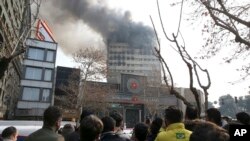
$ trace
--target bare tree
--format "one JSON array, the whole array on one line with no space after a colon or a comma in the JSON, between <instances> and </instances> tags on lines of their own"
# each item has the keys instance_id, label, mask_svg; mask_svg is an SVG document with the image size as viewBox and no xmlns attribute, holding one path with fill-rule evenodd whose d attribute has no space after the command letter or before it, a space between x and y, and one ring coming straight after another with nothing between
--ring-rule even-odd
<instances>
[{"instance_id":1,"label":"bare tree","mask_svg":"<svg viewBox=\"0 0 250 141\"><path fill-rule=\"evenodd\" d=\"M87 85L83 88L85 88L84 94L82 100L82 104L81 102L82 107L89 107L97 113L95 114L103 113L107 113L110 106L109 102L110 103L112 103L111 99L115 92L110 86L105 83L97 82L93 82L89 81L84 84Z\"/></svg>"},{"instance_id":2,"label":"bare tree","mask_svg":"<svg viewBox=\"0 0 250 141\"><path fill-rule=\"evenodd\" d=\"M158 110L159 110L159 104L158 97L155 99L144 99L144 104L150 115L152 116L156 115Z\"/></svg>"},{"instance_id":3,"label":"bare tree","mask_svg":"<svg viewBox=\"0 0 250 141\"><path fill-rule=\"evenodd\" d=\"M182 60L186 65L188 69L189 73L189 79L190 79L189 83L189 87L193 94L194 95L199 113L201 112L201 105L200 103L198 90L194 87L194 75L195 75L199 84L199 85L203 90L205 94L205 108L206 110L208 106L208 98L207 100L208 93L207 91L211 84L210 79L209 73L206 69L202 69L200 65L193 59L187 51L186 49L185 42L181 34L180 29L181 22L182 16L182 11L183 3L184 1L182 0L181 5L180 16L178 28L176 33L172 33L172 37L169 37L166 32L162 21L161 16L158 0L157 0L157 4L158 12L160 18L161 26L165 36L168 41L175 44L176 49L180 56ZM150 17L154 28L157 39L157 42L159 47L155 47L156 54L159 60L161 61L162 65L163 73L164 77L163 77L167 86L170 87L170 93L175 95L175 96L183 101L187 106L191 105L181 94L174 89L174 83L172 75L169 67L164 59L161 54L161 46L152 18ZM198 71L199 70L207 75L207 81L208 81L207 85L202 85ZM170 80L170 85L167 80L166 73L165 69L166 69L168 74L169 74ZM183 43L182 46L179 42L180 38L181 39Z\"/></svg>"},{"instance_id":4,"label":"bare tree","mask_svg":"<svg viewBox=\"0 0 250 141\"><path fill-rule=\"evenodd\" d=\"M234 60L239 59L243 59L244 63L241 68L237 69L238 71L242 72L242 76L241 80L245 80L249 76L250 72L250 62L246 60L250 53L249 51L250 47L250 20L249 16L250 4L248 0L243 0L239 1L235 0L185 0L186 4L193 9L191 15L187 20L192 22L192 24L197 23L197 21L203 25L202 32L205 42L202 49L204 53L200 58L204 59L209 58L216 55L220 52L227 50L230 51L222 58L226 63L230 63ZM172 5L180 4L182 2L176 2Z\"/></svg>"},{"instance_id":5,"label":"bare tree","mask_svg":"<svg viewBox=\"0 0 250 141\"><path fill-rule=\"evenodd\" d=\"M86 102L94 100L99 100L101 99L97 97L99 96L97 95L92 94L97 92L94 92L94 90L98 91L100 94L100 98L102 93L102 90L100 90L97 88L92 90L89 86L88 88L88 82L86 81L99 80L100 80L106 77L106 58L104 50L92 47L93 48L89 47L90 48L83 48L73 54L73 57L74 61L80 65L79 67L81 71L81 79L80 90L78 98L78 103L82 106L86 106L87 103L84 102ZM95 85L94 89L96 87ZM104 93L105 91L105 90L103 91Z\"/></svg>"}]
</instances>

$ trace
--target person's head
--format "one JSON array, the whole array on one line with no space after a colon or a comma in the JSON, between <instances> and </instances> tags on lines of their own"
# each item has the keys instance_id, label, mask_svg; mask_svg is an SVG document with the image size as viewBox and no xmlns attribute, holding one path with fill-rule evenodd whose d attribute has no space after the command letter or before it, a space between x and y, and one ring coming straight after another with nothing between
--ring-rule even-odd
<instances>
[{"instance_id":1,"label":"person's head","mask_svg":"<svg viewBox=\"0 0 250 141\"><path fill-rule=\"evenodd\" d=\"M62 129L62 134L63 136L67 136L67 135L72 133L73 131L74 133L74 129L75 130L73 125L69 124L65 124L63 128Z\"/></svg>"},{"instance_id":2,"label":"person's head","mask_svg":"<svg viewBox=\"0 0 250 141\"><path fill-rule=\"evenodd\" d=\"M198 111L196 107L192 106L187 106L186 108L185 119L188 120L193 120L198 118Z\"/></svg>"},{"instance_id":3,"label":"person's head","mask_svg":"<svg viewBox=\"0 0 250 141\"><path fill-rule=\"evenodd\" d=\"M57 130L60 128L62 119L62 113L60 109L54 106L51 106L47 108L44 112L43 118L43 122L44 126L53 127L55 127L56 131Z\"/></svg>"},{"instance_id":4,"label":"person's head","mask_svg":"<svg viewBox=\"0 0 250 141\"><path fill-rule=\"evenodd\" d=\"M81 117L80 116L80 121L81 123L82 119L90 115L94 114L94 113L90 108L86 107L85 106L82 110Z\"/></svg>"},{"instance_id":5,"label":"person's head","mask_svg":"<svg viewBox=\"0 0 250 141\"><path fill-rule=\"evenodd\" d=\"M123 123L121 122L123 122L123 118L121 114L117 111L113 111L112 113L111 111L110 117L111 117L115 120L116 124L115 127L121 127Z\"/></svg>"},{"instance_id":6,"label":"person's head","mask_svg":"<svg viewBox=\"0 0 250 141\"><path fill-rule=\"evenodd\" d=\"M248 113L244 112L240 112L236 114L236 117L238 121L245 125L249 125L250 123L250 115Z\"/></svg>"},{"instance_id":7,"label":"person's head","mask_svg":"<svg viewBox=\"0 0 250 141\"><path fill-rule=\"evenodd\" d=\"M203 122L198 124L197 124L194 129L190 137L189 141L221 141L229 141L229 137L230 137L226 130L225 130L213 123L209 122Z\"/></svg>"},{"instance_id":8,"label":"person's head","mask_svg":"<svg viewBox=\"0 0 250 141\"><path fill-rule=\"evenodd\" d=\"M80 141L94 141L98 139L99 139L101 133L103 129L103 125L102 121L96 116L94 115L90 115L86 117L81 121L80 128Z\"/></svg>"},{"instance_id":9,"label":"person's head","mask_svg":"<svg viewBox=\"0 0 250 141\"><path fill-rule=\"evenodd\" d=\"M211 108L207 110L206 113L206 120L214 123L218 125L219 126L223 125L222 124L221 118L221 114L219 110L215 108Z\"/></svg>"},{"instance_id":10,"label":"person's head","mask_svg":"<svg viewBox=\"0 0 250 141\"><path fill-rule=\"evenodd\" d=\"M170 125L170 124L182 122L183 116L183 115L182 111L173 106L170 106L172 107L167 107L169 108L165 109L165 122L166 126Z\"/></svg>"},{"instance_id":11,"label":"person's head","mask_svg":"<svg viewBox=\"0 0 250 141\"><path fill-rule=\"evenodd\" d=\"M164 121L160 118L158 117L154 119L150 126L150 130L151 134L158 134L159 131L162 126L163 122Z\"/></svg>"},{"instance_id":12,"label":"person's head","mask_svg":"<svg viewBox=\"0 0 250 141\"><path fill-rule=\"evenodd\" d=\"M102 130L103 133L107 132L114 131L115 125L115 120L112 118L108 116L106 116L101 119L103 123L103 132Z\"/></svg>"},{"instance_id":13,"label":"person's head","mask_svg":"<svg viewBox=\"0 0 250 141\"><path fill-rule=\"evenodd\" d=\"M2 132L2 138L5 139L9 139L13 141L16 141L17 140L18 132L16 128L12 126L5 128Z\"/></svg>"},{"instance_id":14,"label":"person's head","mask_svg":"<svg viewBox=\"0 0 250 141\"><path fill-rule=\"evenodd\" d=\"M148 126L144 123L139 123L135 125L133 132L133 136L134 140L139 141L145 141L148 134Z\"/></svg>"}]
</instances>

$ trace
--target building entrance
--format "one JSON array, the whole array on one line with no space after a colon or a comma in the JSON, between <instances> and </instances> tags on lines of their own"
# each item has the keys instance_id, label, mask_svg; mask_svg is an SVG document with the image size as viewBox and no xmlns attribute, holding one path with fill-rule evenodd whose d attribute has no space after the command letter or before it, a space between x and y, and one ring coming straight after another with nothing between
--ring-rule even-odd
<instances>
[{"instance_id":1,"label":"building entrance","mask_svg":"<svg viewBox=\"0 0 250 141\"><path fill-rule=\"evenodd\" d=\"M141 110L137 109L126 109L126 115L125 113L126 117L126 127L129 128L133 128L136 123L140 122L141 116Z\"/></svg>"}]
</instances>

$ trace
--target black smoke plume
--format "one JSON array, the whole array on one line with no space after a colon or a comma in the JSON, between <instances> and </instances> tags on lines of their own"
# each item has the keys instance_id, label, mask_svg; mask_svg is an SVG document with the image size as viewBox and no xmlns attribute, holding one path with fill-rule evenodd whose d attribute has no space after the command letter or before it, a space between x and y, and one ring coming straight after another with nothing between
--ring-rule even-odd
<instances>
[{"instance_id":1,"label":"black smoke plume","mask_svg":"<svg viewBox=\"0 0 250 141\"><path fill-rule=\"evenodd\" d=\"M126 11L127 12L122 12L114 9L110 9L107 5L99 3L95 1L91 0L53 0L50 3L52 8L48 10L53 10L56 16L54 16L54 21L62 24L65 22L81 20L86 24L93 30L101 35L104 41L111 42L117 42L128 43L132 47L140 48L143 47L150 47L154 46L155 41L154 32L151 28L140 23L135 22L131 21L130 16L130 12Z\"/></svg>"}]
</instances>

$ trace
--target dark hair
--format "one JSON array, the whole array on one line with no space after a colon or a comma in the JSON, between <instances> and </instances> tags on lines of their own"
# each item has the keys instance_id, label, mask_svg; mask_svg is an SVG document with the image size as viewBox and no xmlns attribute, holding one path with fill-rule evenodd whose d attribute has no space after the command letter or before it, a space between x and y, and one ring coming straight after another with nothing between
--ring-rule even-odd
<instances>
[{"instance_id":1,"label":"dark hair","mask_svg":"<svg viewBox=\"0 0 250 141\"><path fill-rule=\"evenodd\" d=\"M101 119L103 123L103 132L102 130L103 134L105 132L113 131L115 127L115 120L112 118L108 116L106 116Z\"/></svg>"},{"instance_id":2,"label":"dark hair","mask_svg":"<svg viewBox=\"0 0 250 141\"><path fill-rule=\"evenodd\" d=\"M230 138L227 132L227 131L213 123L209 122L201 122L195 126L195 128L190 136L190 137L189 141L202 141L200 140L207 141L229 141L229 137Z\"/></svg>"},{"instance_id":3,"label":"dark hair","mask_svg":"<svg viewBox=\"0 0 250 141\"><path fill-rule=\"evenodd\" d=\"M97 117L94 115L90 115L86 117L81 121L80 128L80 141L94 141L102 131L103 129L103 124L101 120Z\"/></svg>"},{"instance_id":4,"label":"dark hair","mask_svg":"<svg viewBox=\"0 0 250 141\"><path fill-rule=\"evenodd\" d=\"M73 125L69 124L65 124L63 128L61 130L62 133L61 134L65 137L71 133L74 132L75 129L74 129Z\"/></svg>"},{"instance_id":5,"label":"dark hair","mask_svg":"<svg viewBox=\"0 0 250 141\"><path fill-rule=\"evenodd\" d=\"M150 127L150 132L153 134L158 134L159 131L162 126L163 120L160 118L158 117L154 119Z\"/></svg>"},{"instance_id":6,"label":"dark hair","mask_svg":"<svg viewBox=\"0 0 250 141\"><path fill-rule=\"evenodd\" d=\"M182 111L173 106L170 107L169 106L166 110L165 108L165 118L168 122L172 124L172 123L176 123L181 122L183 118L183 114Z\"/></svg>"},{"instance_id":7,"label":"dark hair","mask_svg":"<svg viewBox=\"0 0 250 141\"><path fill-rule=\"evenodd\" d=\"M116 122L116 127L120 127L122 124L123 118L121 114L117 111L113 111L112 113L111 111L110 117L112 117Z\"/></svg>"},{"instance_id":8,"label":"dark hair","mask_svg":"<svg viewBox=\"0 0 250 141\"><path fill-rule=\"evenodd\" d=\"M215 108L211 108L206 111L206 112L208 120L209 121L214 123L218 125L219 126L223 125L222 124L221 118L221 114L219 110Z\"/></svg>"},{"instance_id":9,"label":"dark hair","mask_svg":"<svg viewBox=\"0 0 250 141\"><path fill-rule=\"evenodd\" d=\"M83 119L84 118L90 115L94 114L94 113L90 108L84 107L82 110L81 116L80 119L80 123Z\"/></svg>"},{"instance_id":10,"label":"dark hair","mask_svg":"<svg viewBox=\"0 0 250 141\"><path fill-rule=\"evenodd\" d=\"M250 124L250 118L249 114L248 114L245 112L240 112L236 114L236 116L237 120L243 124L248 125Z\"/></svg>"},{"instance_id":11,"label":"dark hair","mask_svg":"<svg viewBox=\"0 0 250 141\"><path fill-rule=\"evenodd\" d=\"M8 138L12 135L17 133L17 129L15 127L11 126L6 128L2 131L2 138Z\"/></svg>"},{"instance_id":12,"label":"dark hair","mask_svg":"<svg viewBox=\"0 0 250 141\"><path fill-rule=\"evenodd\" d=\"M43 121L44 121L44 125L49 126L51 127L55 125L56 121L58 121L59 118L62 117L62 113L60 109L54 106L51 106L47 108L44 112Z\"/></svg>"},{"instance_id":13,"label":"dark hair","mask_svg":"<svg viewBox=\"0 0 250 141\"><path fill-rule=\"evenodd\" d=\"M162 126L163 120L161 118L157 117L153 120L153 121L150 126L150 132L147 138L149 139L147 140L155 140L156 137L159 132L159 131Z\"/></svg>"},{"instance_id":14,"label":"dark hair","mask_svg":"<svg viewBox=\"0 0 250 141\"><path fill-rule=\"evenodd\" d=\"M187 106L186 109L186 113L185 114L186 118L190 120L194 120L194 119L198 118L198 111L196 107L192 106Z\"/></svg>"},{"instance_id":15,"label":"dark hair","mask_svg":"<svg viewBox=\"0 0 250 141\"><path fill-rule=\"evenodd\" d=\"M139 123L135 125L134 130L134 134L135 138L139 141L145 141L148 134L148 126L144 123Z\"/></svg>"}]
</instances>

